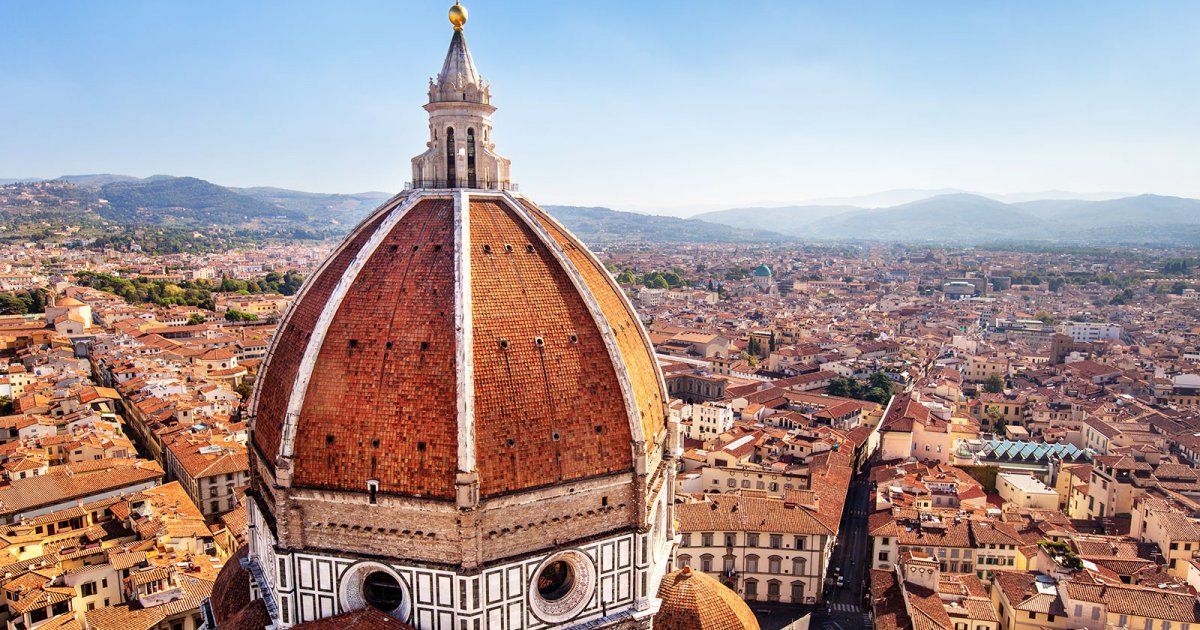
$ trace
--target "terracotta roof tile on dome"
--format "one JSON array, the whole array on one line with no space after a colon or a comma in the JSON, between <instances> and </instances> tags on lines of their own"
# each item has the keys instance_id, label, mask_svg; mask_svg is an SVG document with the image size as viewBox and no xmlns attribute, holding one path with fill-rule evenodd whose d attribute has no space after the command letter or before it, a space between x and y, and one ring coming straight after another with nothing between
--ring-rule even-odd
<instances>
[{"instance_id":1,"label":"terracotta roof tile on dome","mask_svg":"<svg viewBox=\"0 0 1200 630\"><path fill-rule=\"evenodd\" d=\"M664 576L657 596L662 599L662 604L654 619L653 625L656 630L759 630L759 623L746 603L732 591L713 578L701 572L694 572L688 566Z\"/></svg>"},{"instance_id":2,"label":"terracotta roof tile on dome","mask_svg":"<svg viewBox=\"0 0 1200 630\"><path fill-rule=\"evenodd\" d=\"M644 434L649 438L662 428L662 411L665 395L658 363L655 359L652 345L644 334L636 314L629 303L623 299L621 289L603 266L578 240L544 211L527 199L521 199L524 205L551 235L571 260L595 295L604 315L616 338L622 357L628 366L642 421ZM603 290L606 285L611 291Z\"/></svg>"},{"instance_id":3,"label":"terracotta roof tile on dome","mask_svg":"<svg viewBox=\"0 0 1200 630\"><path fill-rule=\"evenodd\" d=\"M225 619L235 616L251 603L250 575L241 565L241 560L248 556L248 545L241 545L233 555L229 557L219 573L213 585L210 601L215 618L218 623L222 623Z\"/></svg>"},{"instance_id":4,"label":"terracotta roof tile on dome","mask_svg":"<svg viewBox=\"0 0 1200 630\"><path fill-rule=\"evenodd\" d=\"M291 306L285 323L280 326L269 353L270 363L259 372L265 375L270 368L270 379L259 377L256 394L257 414L266 421L256 423L254 429L255 443L268 462L275 465L284 418L291 393L291 384L295 381L301 360L307 348L307 344L325 303L352 260L387 215L380 213L371 217L352 232L343 243L305 284Z\"/></svg>"},{"instance_id":5,"label":"terracotta roof tile on dome","mask_svg":"<svg viewBox=\"0 0 1200 630\"><path fill-rule=\"evenodd\" d=\"M216 630L256 630L260 628L265 628L273 624L263 599L256 599L237 613L218 622Z\"/></svg>"},{"instance_id":6,"label":"terracotta roof tile on dome","mask_svg":"<svg viewBox=\"0 0 1200 630\"><path fill-rule=\"evenodd\" d=\"M380 492L444 500L455 500L459 473L477 471L480 498L633 470L632 443L642 442L649 452L665 432L665 395L653 353L641 325L615 283L584 246L529 201L504 193L418 191L390 200L356 230L309 281L292 306L260 372L253 405L253 443L267 463L278 465L281 452L290 457L292 485L365 492L368 479L378 480Z\"/></svg>"},{"instance_id":7,"label":"terracotta roof tile on dome","mask_svg":"<svg viewBox=\"0 0 1200 630\"><path fill-rule=\"evenodd\" d=\"M415 630L412 626L387 615L370 607L304 623L293 627L297 630Z\"/></svg>"}]
</instances>

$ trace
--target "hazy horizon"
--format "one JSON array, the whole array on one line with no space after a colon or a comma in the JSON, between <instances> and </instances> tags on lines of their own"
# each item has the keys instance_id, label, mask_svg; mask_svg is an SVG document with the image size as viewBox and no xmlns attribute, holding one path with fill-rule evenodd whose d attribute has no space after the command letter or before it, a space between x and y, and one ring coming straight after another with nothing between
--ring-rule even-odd
<instances>
[{"instance_id":1,"label":"hazy horizon","mask_svg":"<svg viewBox=\"0 0 1200 630\"><path fill-rule=\"evenodd\" d=\"M1200 118L1193 113L1200 62L1191 38L1200 5L1069 2L1052 5L869 2L860 5L682 2L598 4L471 1L467 37L481 73L493 83L496 151L512 159L514 179L525 193L545 203L608 207L679 216L714 209L801 204L901 189L956 189L970 191L1115 191L1200 198ZM428 77L438 71L451 33L442 2L399 5L374 0L346 9L315 2L164 4L143 1L113 7L75 1L10 6L0 55L13 61L0 88L0 119L9 121L0 172L15 177L107 172L142 176L166 172L235 187L264 186L328 193L399 190L410 177L409 159L425 146L427 126L423 105Z\"/></svg>"}]
</instances>

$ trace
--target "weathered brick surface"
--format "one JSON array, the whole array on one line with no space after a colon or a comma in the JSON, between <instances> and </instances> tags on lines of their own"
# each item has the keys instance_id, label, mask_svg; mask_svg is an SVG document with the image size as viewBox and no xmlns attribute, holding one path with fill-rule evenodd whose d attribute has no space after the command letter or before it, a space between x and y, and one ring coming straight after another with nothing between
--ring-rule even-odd
<instances>
[{"instance_id":1,"label":"weathered brick surface","mask_svg":"<svg viewBox=\"0 0 1200 630\"><path fill-rule=\"evenodd\" d=\"M346 292L321 345L297 425L292 483L298 487L366 492L368 479L380 480L379 492L444 500L454 499L458 451L457 372L454 329L455 257L453 202L449 199L424 199L393 227ZM633 470L632 433L622 389L597 323L567 272L520 215L497 198L475 199L469 209L473 345L476 461L482 498ZM315 280L287 323L264 374L255 441L273 464L289 395L312 330L339 277L382 219L383 214L353 239ZM638 323L605 273L574 240L530 203L530 209L565 250L608 317L629 374L649 446L663 428L663 406L653 356L642 339Z\"/></svg>"},{"instance_id":2,"label":"weathered brick surface","mask_svg":"<svg viewBox=\"0 0 1200 630\"><path fill-rule=\"evenodd\" d=\"M320 274L309 280L303 299L296 305L286 323L277 333L270 361L259 376L261 382L254 429L254 439L267 461L274 465L278 454L281 431L298 369L314 326L333 289L353 259L388 213L381 213L356 233L347 247L341 250Z\"/></svg>"},{"instance_id":3,"label":"weathered brick surface","mask_svg":"<svg viewBox=\"0 0 1200 630\"><path fill-rule=\"evenodd\" d=\"M472 310L474 335L475 419L480 492L482 497L632 469L629 445L632 438L620 386L599 331L585 303L554 256L514 212L496 200L481 200L470 203Z\"/></svg>"},{"instance_id":4,"label":"weathered brick surface","mask_svg":"<svg viewBox=\"0 0 1200 630\"><path fill-rule=\"evenodd\" d=\"M636 529L633 485L628 473L493 498L482 503L477 510L459 510L451 503L384 494L375 505L370 504L364 495L297 488L280 490L288 495L288 508L281 511L284 529L303 533L286 541L285 546L341 554L399 558L422 563L463 567L468 570L611 533Z\"/></svg>"},{"instance_id":5,"label":"weathered brick surface","mask_svg":"<svg viewBox=\"0 0 1200 630\"><path fill-rule=\"evenodd\" d=\"M622 357L627 368L641 418L647 449L653 450L656 440L664 430L666 409L655 368L653 350L645 342L638 319L619 294L619 288L609 278L607 272L586 253L582 245L568 234L542 210L530 201L522 199L522 203L543 225L564 250L591 290L614 333Z\"/></svg>"},{"instance_id":6,"label":"weathered brick surface","mask_svg":"<svg viewBox=\"0 0 1200 630\"><path fill-rule=\"evenodd\" d=\"M447 198L421 201L393 227L351 285L328 329L307 390L296 436L294 483L301 486L367 491L367 479L380 480L380 492L453 499L457 454L456 378L455 374L453 202Z\"/></svg>"}]
</instances>

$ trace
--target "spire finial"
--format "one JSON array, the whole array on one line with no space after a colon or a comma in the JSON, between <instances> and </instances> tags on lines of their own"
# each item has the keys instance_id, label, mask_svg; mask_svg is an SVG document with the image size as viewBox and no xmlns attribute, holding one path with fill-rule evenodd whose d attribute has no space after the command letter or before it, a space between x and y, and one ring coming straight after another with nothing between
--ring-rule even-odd
<instances>
[{"instance_id":1,"label":"spire finial","mask_svg":"<svg viewBox=\"0 0 1200 630\"><path fill-rule=\"evenodd\" d=\"M454 26L454 30L461 31L468 18L468 14L467 9L460 4L459 0L456 0L455 4L449 9L449 20Z\"/></svg>"}]
</instances>

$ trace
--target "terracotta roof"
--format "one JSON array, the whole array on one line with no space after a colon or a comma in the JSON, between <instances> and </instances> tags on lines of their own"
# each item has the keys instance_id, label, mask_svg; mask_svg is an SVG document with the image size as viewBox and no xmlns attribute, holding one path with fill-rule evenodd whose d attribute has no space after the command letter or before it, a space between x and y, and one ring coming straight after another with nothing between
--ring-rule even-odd
<instances>
[{"instance_id":1,"label":"terracotta roof","mask_svg":"<svg viewBox=\"0 0 1200 630\"><path fill-rule=\"evenodd\" d=\"M874 629L879 630L895 630L908 629L914 627L908 615L903 593L899 587L894 571L873 569L870 572L870 584L874 617Z\"/></svg>"},{"instance_id":2,"label":"terracotta roof","mask_svg":"<svg viewBox=\"0 0 1200 630\"><path fill-rule=\"evenodd\" d=\"M210 602L216 620L219 625L237 615L251 604L250 574L241 565L241 559L248 557L248 545L242 545L234 554L227 559L213 585Z\"/></svg>"},{"instance_id":3,"label":"terracotta roof","mask_svg":"<svg viewBox=\"0 0 1200 630\"><path fill-rule=\"evenodd\" d=\"M217 630L249 630L267 627L273 625L263 599L255 599L250 604L224 619L217 617Z\"/></svg>"},{"instance_id":4,"label":"terracotta roof","mask_svg":"<svg viewBox=\"0 0 1200 630\"><path fill-rule=\"evenodd\" d=\"M814 511L802 506L786 507L784 500L762 497L750 497L728 494L718 495L706 495L706 500L698 502L681 504L676 507L676 516L680 523L682 531L692 532L713 531L745 531L792 534L826 534L835 533L814 515Z\"/></svg>"},{"instance_id":5,"label":"terracotta roof","mask_svg":"<svg viewBox=\"0 0 1200 630\"><path fill-rule=\"evenodd\" d=\"M665 575L658 591L658 597L662 599L662 604L654 619L653 625L656 630L759 630L759 623L745 602L729 589L713 578L686 567Z\"/></svg>"},{"instance_id":6,"label":"terracotta roof","mask_svg":"<svg viewBox=\"0 0 1200 630\"><path fill-rule=\"evenodd\" d=\"M47 474L12 481L9 486L0 488L0 514L12 514L37 507L74 499L86 499L94 494L163 478L164 473L156 463L143 460L129 459L103 459L94 461L75 463L51 468Z\"/></svg>"},{"instance_id":7,"label":"terracotta roof","mask_svg":"<svg viewBox=\"0 0 1200 630\"><path fill-rule=\"evenodd\" d=\"M315 366L299 407L293 452L293 482L296 486L365 491L365 479L380 479L380 492L444 499L454 499L460 452L460 390L473 392L474 456L483 497L630 470L632 429L639 424L649 450L665 425L665 397L653 354L640 324L615 283L585 247L530 203L515 204L501 197L472 194L469 207L458 209L448 195L418 192L430 196L414 200L398 197L365 222L310 280L288 313L260 374L253 424L254 441L270 464L278 457L283 424L304 355L315 355ZM456 326L456 302L468 290L473 384L463 389ZM355 277L341 296L333 288L354 262ZM456 244L456 228L464 224L471 242ZM324 310L332 312L327 327L317 321ZM469 277L470 287L456 285L459 274ZM593 303L604 317L599 324L592 311ZM370 237L376 249L364 251Z\"/></svg>"}]
</instances>

